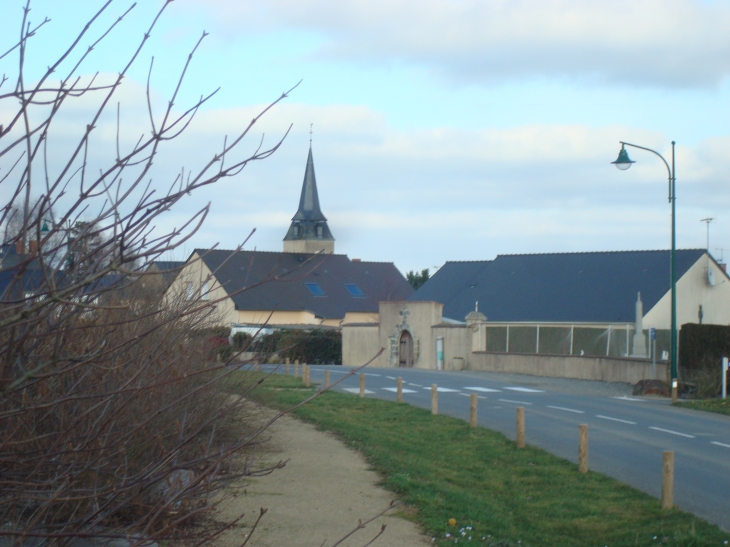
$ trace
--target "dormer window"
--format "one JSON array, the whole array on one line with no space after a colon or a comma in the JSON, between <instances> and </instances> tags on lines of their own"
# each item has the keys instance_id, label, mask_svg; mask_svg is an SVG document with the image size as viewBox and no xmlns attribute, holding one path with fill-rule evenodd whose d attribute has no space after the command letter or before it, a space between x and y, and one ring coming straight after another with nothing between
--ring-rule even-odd
<instances>
[{"instance_id":1,"label":"dormer window","mask_svg":"<svg viewBox=\"0 0 730 547\"><path fill-rule=\"evenodd\" d=\"M322 225L318 224L316 227L316 235L318 239L322 239L323 232Z\"/></svg>"},{"instance_id":2,"label":"dormer window","mask_svg":"<svg viewBox=\"0 0 730 547\"><path fill-rule=\"evenodd\" d=\"M293 225L293 235L294 237L298 237L299 235L299 225L298 223Z\"/></svg>"}]
</instances>

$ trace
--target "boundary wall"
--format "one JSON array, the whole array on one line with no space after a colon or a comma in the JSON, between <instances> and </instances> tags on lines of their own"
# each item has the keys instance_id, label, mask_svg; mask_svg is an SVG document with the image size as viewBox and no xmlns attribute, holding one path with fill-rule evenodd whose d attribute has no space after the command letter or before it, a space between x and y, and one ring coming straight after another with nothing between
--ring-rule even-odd
<instances>
[{"instance_id":1,"label":"boundary wall","mask_svg":"<svg viewBox=\"0 0 730 547\"><path fill-rule=\"evenodd\" d=\"M643 379L652 379L652 361L638 359L556 355L485 352L471 352L467 361L467 370L525 374L539 376L628 383L635 384ZM656 379L666 380L668 373L668 363L656 363Z\"/></svg>"}]
</instances>

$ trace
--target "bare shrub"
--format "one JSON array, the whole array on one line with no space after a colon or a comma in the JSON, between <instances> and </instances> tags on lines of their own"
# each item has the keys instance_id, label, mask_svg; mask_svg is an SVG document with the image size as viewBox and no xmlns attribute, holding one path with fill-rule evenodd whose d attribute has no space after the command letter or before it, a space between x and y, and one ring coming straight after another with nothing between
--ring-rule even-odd
<instances>
[{"instance_id":1,"label":"bare shrub","mask_svg":"<svg viewBox=\"0 0 730 547\"><path fill-rule=\"evenodd\" d=\"M30 22L30 0L25 4L19 40L0 55L8 70L0 83L0 191L4 198L0 222L4 226L0 272L0 535L20 545L26 538L46 538L61 546L80 537L162 539L177 536L204 542L220 531L200 526L198 517L210 510L211 493L250 470L233 468L230 456L255 442L259 430L239 433L237 399L222 396L220 386L230 369L213 358L190 332L216 325L215 301L196 297L179 301L163 296L164 284L148 266L189 239L205 219L209 207L203 207L181 226L165 233L155 229L156 223L187 195L241 171L249 162L269 157L280 144L248 154L238 149L258 117L230 139L198 170L184 171L167 181L149 183L152 165L164 143L178 137L210 95L179 111L174 106L188 66L200 42L194 45L167 106L157 113L147 97L151 123L147 133L126 151L118 136L112 160L100 166L89 143L103 113L116 107L115 97L130 66L140 57L144 44L171 0L166 1L126 64L112 81L98 83L85 68L89 53L112 32L124 32L124 10L108 28L97 28L100 15L113 7L110 0L85 25L37 81L29 82L25 62L32 40L49 21ZM61 163L48 152L59 115L69 104L91 95L99 100L86 119L78 119L81 134ZM79 46L90 38L91 49Z\"/></svg>"}]
</instances>

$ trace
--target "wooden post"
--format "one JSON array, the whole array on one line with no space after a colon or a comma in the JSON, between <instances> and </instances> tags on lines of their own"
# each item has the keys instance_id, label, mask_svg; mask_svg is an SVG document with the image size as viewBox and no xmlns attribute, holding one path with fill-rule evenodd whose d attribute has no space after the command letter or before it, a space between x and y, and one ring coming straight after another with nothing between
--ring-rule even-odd
<instances>
[{"instance_id":1,"label":"wooden post","mask_svg":"<svg viewBox=\"0 0 730 547\"><path fill-rule=\"evenodd\" d=\"M473 392L470 396L470 427L474 428L477 427L477 394Z\"/></svg>"},{"instance_id":2,"label":"wooden post","mask_svg":"<svg viewBox=\"0 0 730 547\"><path fill-rule=\"evenodd\" d=\"M364 373L360 373L359 378L360 394L360 398L364 398L365 396L365 377Z\"/></svg>"},{"instance_id":3,"label":"wooden post","mask_svg":"<svg viewBox=\"0 0 730 547\"><path fill-rule=\"evenodd\" d=\"M330 372L329 370L325 370L324 383L324 387L325 389L329 388L330 382Z\"/></svg>"},{"instance_id":4,"label":"wooden post","mask_svg":"<svg viewBox=\"0 0 730 547\"><path fill-rule=\"evenodd\" d=\"M588 472L588 424L579 424L579 453L578 457L579 467L579 472L584 474Z\"/></svg>"},{"instance_id":5,"label":"wooden post","mask_svg":"<svg viewBox=\"0 0 730 547\"><path fill-rule=\"evenodd\" d=\"M517 448L525 448L525 428L524 407L519 407L516 409L517 443Z\"/></svg>"},{"instance_id":6,"label":"wooden post","mask_svg":"<svg viewBox=\"0 0 730 547\"><path fill-rule=\"evenodd\" d=\"M673 505L674 467L674 451L663 451L663 471L662 492L661 505L662 509L671 509Z\"/></svg>"},{"instance_id":7,"label":"wooden post","mask_svg":"<svg viewBox=\"0 0 730 547\"><path fill-rule=\"evenodd\" d=\"M397 380L397 401L398 403L402 403L402 377L398 377Z\"/></svg>"},{"instance_id":8,"label":"wooden post","mask_svg":"<svg viewBox=\"0 0 730 547\"><path fill-rule=\"evenodd\" d=\"M291 359L287 358L285 360L285 375L288 376L290 375L290 360Z\"/></svg>"},{"instance_id":9,"label":"wooden post","mask_svg":"<svg viewBox=\"0 0 730 547\"><path fill-rule=\"evenodd\" d=\"M294 377L297 378L299 377L299 361L297 358L294 363Z\"/></svg>"},{"instance_id":10,"label":"wooden post","mask_svg":"<svg viewBox=\"0 0 730 547\"><path fill-rule=\"evenodd\" d=\"M431 389L431 398L432 414L437 416L438 412L438 389L437 384L432 384Z\"/></svg>"},{"instance_id":11,"label":"wooden post","mask_svg":"<svg viewBox=\"0 0 730 547\"><path fill-rule=\"evenodd\" d=\"M303 379L305 387L309 387L311 386L310 373L310 369L308 365L303 363L302 367L302 371Z\"/></svg>"},{"instance_id":12,"label":"wooden post","mask_svg":"<svg viewBox=\"0 0 730 547\"><path fill-rule=\"evenodd\" d=\"M254 361L254 371L258 372L259 368L258 363L258 361Z\"/></svg>"}]
</instances>

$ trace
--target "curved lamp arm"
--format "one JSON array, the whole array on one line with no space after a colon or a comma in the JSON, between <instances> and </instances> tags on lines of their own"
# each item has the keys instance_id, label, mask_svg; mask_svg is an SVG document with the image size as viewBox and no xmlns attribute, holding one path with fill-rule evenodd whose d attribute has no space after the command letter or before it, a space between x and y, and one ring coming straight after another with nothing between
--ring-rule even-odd
<instances>
[{"instance_id":1,"label":"curved lamp arm","mask_svg":"<svg viewBox=\"0 0 730 547\"><path fill-rule=\"evenodd\" d=\"M668 172L669 184L669 197L668 199L671 203L673 196L672 188L674 188L672 184L674 177L673 172L665 158L658 152L652 149L645 147L622 141L619 141L622 146L629 146L651 152L657 156L662 160L666 167ZM672 146L674 146L676 142L672 141Z\"/></svg>"}]
</instances>

